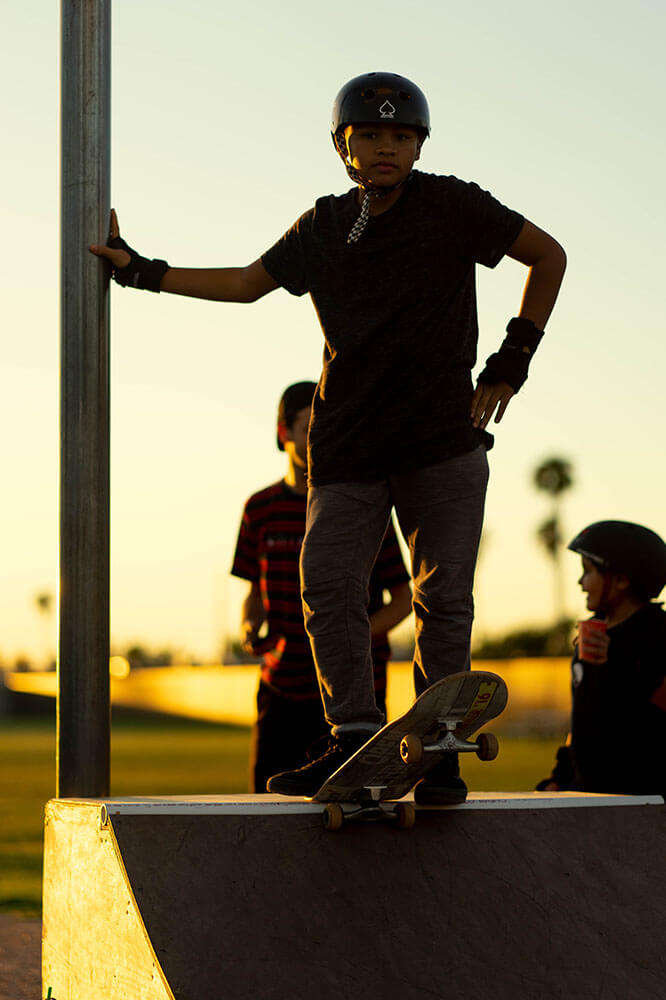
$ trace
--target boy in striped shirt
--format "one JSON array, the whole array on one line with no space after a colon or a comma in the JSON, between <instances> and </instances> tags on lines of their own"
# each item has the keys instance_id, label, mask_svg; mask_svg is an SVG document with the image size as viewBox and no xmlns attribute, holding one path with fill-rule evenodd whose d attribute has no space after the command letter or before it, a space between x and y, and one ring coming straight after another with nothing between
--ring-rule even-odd
<instances>
[{"instance_id":1,"label":"boy in striped shirt","mask_svg":"<svg viewBox=\"0 0 666 1000\"><path fill-rule=\"evenodd\" d=\"M300 382L287 387L279 403L276 446L287 455L286 477L252 495L245 504L231 573L251 584L242 607L242 637L244 650L262 655L263 661L257 699L257 717L253 732L251 772L252 791L264 792L269 776L302 765L309 747L330 732L324 713L308 636L305 631L300 593L299 560L305 530L307 491L307 431L316 383ZM370 617L375 695L379 709L385 714L386 666L391 652L386 634L411 612L411 588L394 529L390 522L370 579L368 612ZM390 596L388 603L383 603L386 591Z\"/></svg>"}]
</instances>

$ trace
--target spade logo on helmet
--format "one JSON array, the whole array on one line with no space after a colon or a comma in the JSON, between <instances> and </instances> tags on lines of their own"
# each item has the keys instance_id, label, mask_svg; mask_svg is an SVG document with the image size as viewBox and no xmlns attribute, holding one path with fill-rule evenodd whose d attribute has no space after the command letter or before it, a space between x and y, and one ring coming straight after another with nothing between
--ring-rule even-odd
<instances>
[{"instance_id":1,"label":"spade logo on helmet","mask_svg":"<svg viewBox=\"0 0 666 1000\"><path fill-rule=\"evenodd\" d=\"M396 110L394 106L387 99L379 108L381 118L386 118L390 119L394 118Z\"/></svg>"}]
</instances>

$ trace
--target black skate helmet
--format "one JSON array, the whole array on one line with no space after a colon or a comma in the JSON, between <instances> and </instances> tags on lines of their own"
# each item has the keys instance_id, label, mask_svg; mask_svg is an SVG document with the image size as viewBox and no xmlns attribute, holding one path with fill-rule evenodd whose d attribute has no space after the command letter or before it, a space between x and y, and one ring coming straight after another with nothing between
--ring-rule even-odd
<instances>
[{"instance_id":1,"label":"black skate helmet","mask_svg":"<svg viewBox=\"0 0 666 1000\"><path fill-rule=\"evenodd\" d=\"M331 135L336 149L340 152L336 136L349 125L374 122L403 124L419 129L423 141L430 135L430 122L429 109L425 96L418 86L406 78L394 73L384 72L373 72L360 75L347 82L341 89L335 99L332 112Z\"/></svg>"},{"instance_id":2,"label":"black skate helmet","mask_svg":"<svg viewBox=\"0 0 666 1000\"><path fill-rule=\"evenodd\" d=\"M332 113L331 134L334 146L342 159L349 177L365 192L360 214L346 239L349 244L357 243L365 229L369 217L370 197L382 198L400 186L401 182L393 187L378 189L361 175L350 162L344 131L348 125L370 123L387 123L401 124L417 129L419 134L419 149L430 133L430 121L428 105L424 94L413 82L397 74L385 72L371 72L353 78L342 87L335 99Z\"/></svg>"},{"instance_id":3,"label":"black skate helmet","mask_svg":"<svg viewBox=\"0 0 666 1000\"><path fill-rule=\"evenodd\" d=\"M568 549L589 559L603 571L614 571L624 574L641 594L648 598L656 598L666 583L666 544L660 536L646 527L632 522L610 520L593 523L581 531L568 545Z\"/></svg>"}]
</instances>

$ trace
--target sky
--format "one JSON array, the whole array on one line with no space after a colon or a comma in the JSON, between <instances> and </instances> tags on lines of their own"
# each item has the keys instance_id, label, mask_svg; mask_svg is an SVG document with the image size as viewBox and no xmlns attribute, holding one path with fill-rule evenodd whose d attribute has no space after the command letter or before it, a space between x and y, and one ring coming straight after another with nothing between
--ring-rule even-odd
<instances>
[{"instance_id":1,"label":"sky","mask_svg":"<svg viewBox=\"0 0 666 1000\"><path fill-rule=\"evenodd\" d=\"M553 611L552 572L534 532L550 511L549 500L532 487L533 468L553 454L571 461L576 482L562 502L565 535L603 517L640 521L666 536L663 379L666 368L663 274L665 144L664 121L666 6L659 0L563 0L555 6L517 0L364 5L339 0L334 4L152 0L115 0L112 18L112 197L123 235L141 252L180 266L241 266L259 257L319 195L345 192L350 184L329 139L330 109L339 86L358 73L378 69L396 71L418 82L430 101L432 128L419 168L475 181L557 238L568 252L568 273L528 381L497 429L476 593L476 638L522 625L548 623ZM323 341L311 303L280 290L253 305L206 303L112 287L111 298L111 633L115 649L139 641L152 648L171 647L185 657L217 661L225 634L236 634L245 586L228 575L245 497L284 474L284 457L274 446L277 401L286 384L319 375ZM59 409L59 5L26 1L4 13L6 46L0 73L3 94L3 239L0 245L3 347L1 463L0 662L25 654L38 661L56 650L56 616L38 613L35 596L58 588ZM499 345L507 320L518 312L526 271L507 259L493 271L479 267L479 365ZM575 555L565 555L567 611L584 614Z\"/></svg>"}]
</instances>

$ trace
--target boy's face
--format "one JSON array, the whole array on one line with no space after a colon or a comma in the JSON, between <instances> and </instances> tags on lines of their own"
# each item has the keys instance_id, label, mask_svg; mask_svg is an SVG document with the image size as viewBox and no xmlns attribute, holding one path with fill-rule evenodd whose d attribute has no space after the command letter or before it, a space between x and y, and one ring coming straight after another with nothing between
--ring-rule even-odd
<instances>
[{"instance_id":1,"label":"boy's face","mask_svg":"<svg viewBox=\"0 0 666 1000\"><path fill-rule=\"evenodd\" d=\"M587 609L593 612L597 611L600 607L604 585L605 576L593 562L585 557L582 557L582 574L578 581L579 584L587 596Z\"/></svg>"},{"instance_id":2,"label":"boy's face","mask_svg":"<svg viewBox=\"0 0 666 1000\"><path fill-rule=\"evenodd\" d=\"M390 123L383 124L373 123L349 125L345 130L345 138L352 166L360 173L363 179L378 187L393 187L406 179L420 154L421 137L416 129L406 126Z\"/></svg>"},{"instance_id":3,"label":"boy's face","mask_svg":"<svg viewBox=\"0 0 666 1000\"><path fill-rule=\"evenodd\" d=\"M300 410L295 417L291 426L280 425L280 434L286 453L291 457L295 464L305 468L307 464L307 438L309 422L312 408L308 406Z\"/></svg>"},{"instance_id":4,"label":"boy's face","mask_svg":"<svg viewBox=\"0 0 666 1000\"><path fill-rule=\"evenodd\" d=\"M582 563L583 571L578 583L587 596L587 608L593 612L600 610L606 612L617 606L626 594L629 584L628 578L623 574L609 571L604 573L589 559L582 557Z\"/></svg>"}]
</instances>

